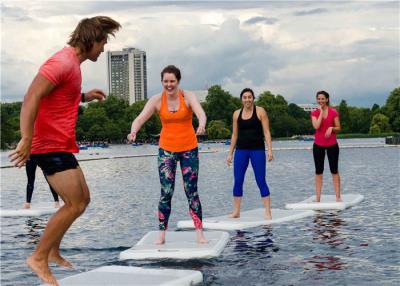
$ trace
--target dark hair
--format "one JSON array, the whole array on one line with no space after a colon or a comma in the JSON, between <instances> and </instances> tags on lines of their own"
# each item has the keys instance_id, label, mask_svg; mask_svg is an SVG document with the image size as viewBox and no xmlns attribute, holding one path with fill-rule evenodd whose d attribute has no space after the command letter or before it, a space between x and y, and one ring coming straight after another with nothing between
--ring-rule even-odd
<instances>
[{"instance_id":1,"label":"dark hair","mask_svg":"<svg viewBox=\"0 0 400 286\"><path fill-rule=\"evenodd\" d=\"M253 90L249 88L245 88L245 90L244 88L240 94L240 99L242 99L243 94L247 92L250 92L252 95L253 99L255 99L255 96Z\"/></svg>"},{"instance_id":2,"label":"dark hair","mask_svg":"<svg viewBox=\"0 0 400 286\"><path fill-rule=\"evenodd\" d=\"M180 69L173 65L167 65L161 72L161 82L163 79L163 77L165 73L170 73L174 74L178 82L180 82L181 78L181 74Z\"/></svg>"},{"instance_id":3,"label":"dark hair","mask_svg":"<svg viewBox=\"0 0 400 286\"><path fill-rule=\"evenodd\" d=\"M161 72L161 81L163 80L165 72L166 73L173 73L178 81L179 83L181 80L181 72L176 66L172 65L167 65Z\"/></svg>"},{"instance_id":4,"label":"dark hair","mask_svg":"<svg viewBox=\"0 0 400 286\"><path fill-rule=\"evenodd\" d=\"M323 90L319 91L316 93L316 97L317 99L319 94L324 95L324 96L327 100L328 98L327 105L329 105L329 93Z\"/></svg>"},{"instance_id":5,"label":"dark hair","mask_svg":"<svg viewBox=\"0 0 400 286\"><path fill-rule=\"evenodd\" d=\"M92 49L94 42L100 42L108 38L109 35L113 35L121 26L119 23L109 17L105 16L97 16L95 17L82 19L77 26L70 36L70 40L68 42L69 45L73 47L79 47L81 51L85 53L90 51Z\"/></svg>"}]
</instances>

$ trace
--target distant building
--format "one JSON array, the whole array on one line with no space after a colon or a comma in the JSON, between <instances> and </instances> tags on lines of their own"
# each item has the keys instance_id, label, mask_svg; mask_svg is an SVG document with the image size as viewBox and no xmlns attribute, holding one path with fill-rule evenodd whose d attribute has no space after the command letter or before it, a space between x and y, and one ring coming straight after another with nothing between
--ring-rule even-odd
<instances>
[{"instance_id":1,"label":"distant building","mask_svg":"<svg viewBox=\"0 0 400 286\"><path fill-rule=\"evenodd\" d=\"M314 109L318 108L318 105L316 104L295 104L298 106L304 110L304 111L309 112L313 111Z\"/></svg>"},{"instance_id":2,"label":"distant building","mask_svg":"<svg viewBox=\"0 0 400 286\"><path fill-rule=\"evenodd\" d=\"M129 101L129 105L135 102L147 99L147 79L146 56L145 52L135 48L126 48L121 51L107 51L107 58L108 82L109 93L115 96L123 98Z\"/></svg>"}]
</instances>

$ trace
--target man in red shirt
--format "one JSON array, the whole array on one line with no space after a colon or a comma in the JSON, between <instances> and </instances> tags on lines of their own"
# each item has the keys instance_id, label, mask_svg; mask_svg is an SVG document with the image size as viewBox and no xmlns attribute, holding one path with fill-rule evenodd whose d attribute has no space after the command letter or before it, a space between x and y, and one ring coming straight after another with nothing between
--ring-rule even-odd
<instances>
[{"instance_id":1,"label":"man in red shirt","mask_svg":"<svg viewBox=\"0 0 400 286\"><path fill-rule=\"evenodd\" d=\"M71 263L62 257L59 250L61 241L65 233L71 225L84 211L90 200L90 194L83 174L73 153L79 152L75 137L75 128L78 116L78 106L81 101L103 100L105 96L104 92L98 89L94 89L86 93L81 93L81 75L80 64L88 59L95 62L103 51L109 35L113 35L121 27L119 23L105 15L91 18L86 18L81 21L71 35L68 45L49 58L40 68L38 73L33 80L25 96L20 115L21 139L16 148L10 155L10 159L15 166L22 167L29 157L36 162L43 171L50 184L63 199L64 205L52 216L47 225L36 249L27 260L29 267L46 283L53 285L58 285L47 263L52 262L65 267L72 267Z\"/></svg>"}]
</instances>

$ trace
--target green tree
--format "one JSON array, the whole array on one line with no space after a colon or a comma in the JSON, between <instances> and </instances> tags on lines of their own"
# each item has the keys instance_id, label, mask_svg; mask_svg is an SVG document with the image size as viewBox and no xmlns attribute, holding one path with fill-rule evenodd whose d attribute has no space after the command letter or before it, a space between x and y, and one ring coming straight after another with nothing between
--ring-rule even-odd
<instances>
[{"instance_id":1,"label":"green tree","mask_svg":"<svg viewBox=\"0 0 400 286\"><path fill-rule=\"evenodd\" d=\"M400 132L400 87L398 87L393 90L389 96L386 101L385 108L386 113L389 118L389 122L391 126L395 132Z\"/></svg>"},{"instance_id":2,"label":"green tree","mask_svg":"<svg viewBox=\"0 0 400 286\"><path fill-rule=\"evenodd\" d=\"M233 112L241 106L240 100L234 99L229 92L225 91L218 85L213 85L208 90L208 94L206 98L207 103L205 105L205 111L209 122L216 120L221 120L225 122L227 126L231 127L232 123L232 118Z\"/></svg>"},{"instance_id":3,"label":"green tree","mask_svg":"<svg viewBox=\"0 0 400 286\"><path fill-rule=\"evenodd\" d=\"M231 132L230 131L223 120L214 120L210 122L207 129L207 133L208 139L226 139L230 137L231 136Z\"/></svg>"},{"instance_id":4,"label":"green tree","mask_svg":"<svg viewBox=\"0 0 400 286\"><path fill-rule=\"evenodd\" d=\"M370 132L372 134L376 134L388 132L391 132L391 127L389 122L389 118L383 114L379 113L373 116L371 123Z\"/></svg>"},{"instance_id":5,"label":"green tree","mask_svg":"<svg viewBox=\"0 0 400 286\"><path fill-rule=\"evenodd\" d=\"M338 107L339 117L340 115L341 131L343 133L349 133L351 130L351 124L350 115L347 103L345 100L342 100L339 105Z\"/></svg>"},{"instance_id":6,"label":"green tree","mask_svg":"<svg viewBox=\"0 0 400 286\"><path fill-rule=\"evenodd\" d=\"M1 149L9 148L10 145L17 142L20 138L19 123L19 116L22 103L20 102L16 102L12 103L1 103L1 111L0 109L1 115Z\"/></svg>"}]
</instances>

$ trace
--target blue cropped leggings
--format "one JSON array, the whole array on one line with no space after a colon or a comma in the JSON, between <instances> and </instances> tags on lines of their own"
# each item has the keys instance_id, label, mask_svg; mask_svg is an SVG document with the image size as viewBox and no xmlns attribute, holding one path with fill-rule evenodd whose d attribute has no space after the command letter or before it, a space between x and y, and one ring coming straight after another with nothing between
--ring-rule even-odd
<instances>
[{"instance_id":1,"label":"blue cropped leggings","mask_svg":"<svg viewBox=\"0 0 400 286\"><path fill-rule=\"evenodd\" d=\"M242 197L243 193L243 185L246 171L250 160L255 174L256 182L258 186L260 191L261 197L266 197L270 194L268 186L265 179L266 175L266 156L264 150L254 150L236 149L234 156L234 181L233 196L238 197Z\"/></svg>"}]
</instances>

